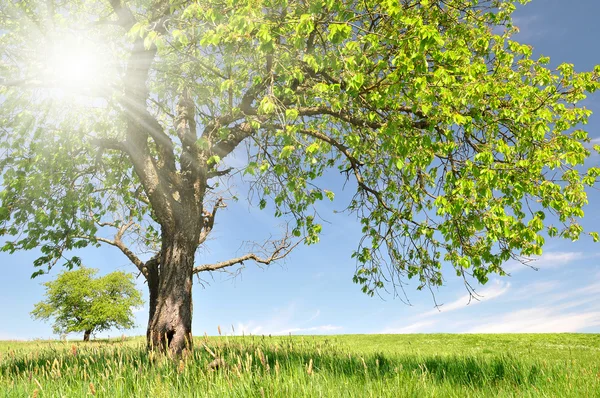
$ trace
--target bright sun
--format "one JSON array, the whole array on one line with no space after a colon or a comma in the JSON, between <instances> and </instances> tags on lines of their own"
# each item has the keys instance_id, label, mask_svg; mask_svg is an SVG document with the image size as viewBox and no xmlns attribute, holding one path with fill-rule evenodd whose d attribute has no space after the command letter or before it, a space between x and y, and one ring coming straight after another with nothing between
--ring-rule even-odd
<instances>
[{"instance_id":1,"label":"bright sun","mask_svg":"<svg viewBox=\"0 0 600 398\"><path fill-rule=\"evenodd\" d=\"M76 91L100 88L108 82L107 60L102 55L102 51L98 51L100 46L85 38L72 36L74 37L64 37L56 41L45 50L45 62L44 80L50 83L56 88L71 91Z\"/></svg>"}]
</instances>

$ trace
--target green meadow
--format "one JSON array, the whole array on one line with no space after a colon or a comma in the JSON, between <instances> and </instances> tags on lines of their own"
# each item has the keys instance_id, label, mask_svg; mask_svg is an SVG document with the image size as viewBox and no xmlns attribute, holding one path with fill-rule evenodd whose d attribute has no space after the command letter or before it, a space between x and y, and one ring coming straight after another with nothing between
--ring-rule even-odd
<instances>
[{"instance_id":1,"label":"green meadow","mask_svg":"<svg viewBox=\"0 0 600 398\"><path fill-rule=\"evenodd\" d=\"M92 341L88 343L69 341L0 341L0 397L313 397L600 397L600 334L472 335L421 334L416 335L381 335L196 337L193 350L176 359L159 354L146 352L143 338ZM215 358L223 359L217 368Z\"/></svg>"}]
</instances>

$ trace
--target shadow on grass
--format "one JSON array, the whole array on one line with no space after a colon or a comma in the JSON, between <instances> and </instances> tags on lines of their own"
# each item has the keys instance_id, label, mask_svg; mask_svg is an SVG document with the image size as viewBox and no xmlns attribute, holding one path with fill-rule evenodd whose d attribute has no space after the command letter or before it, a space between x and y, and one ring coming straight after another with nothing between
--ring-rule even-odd
<instances>
[{"instance_id":1,"label":"shadow on grass","mask_svg":"<svg viewBox=\"0 0 600 398\"><path fill-rule=\"evenodd\" d=\"M302 342L297 339L236 339L220 339L202 340L196 339L195 348L186 363L189 371L217 375L222 372L249 373L263 377L294 375L312 373L328 378L345 377L359 382L379 378L383 379L396 377L423 378L436 382L480 388L496 384L533 385L542 377L542 366L538 363L503 354L474 356L470 355L439 356L408 354L391 355L383 353L360 355L351 351L346 347L341 347L325 342ZM108 364L120 362L133 373L141 369L151 371L177 366L179 361L157 360L157 355L146 351L143 344L115 344L111 340L103 344L79 345L73 350L46 350L25 355L4 356L0 361L0 374L18 377L31 377L32 373L45 369L44 374L50 373L56 366L67 369L76 365L80 368L84 362L90 375L103 372ZM213 360L213 353L225 361L226 366L218 372L208 371L207 364ZM544 369L547 376L549 370Z\"/></svg>"}]
</instances>

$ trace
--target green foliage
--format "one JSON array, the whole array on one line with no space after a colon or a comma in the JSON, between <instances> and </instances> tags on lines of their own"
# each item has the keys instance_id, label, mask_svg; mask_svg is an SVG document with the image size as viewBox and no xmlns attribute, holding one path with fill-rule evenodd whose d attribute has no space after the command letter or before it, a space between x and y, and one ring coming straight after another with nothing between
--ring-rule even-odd
<instances>
[{"instance_id":1,"label":"green foliage","mask_svg":"<svg viewBox=\"0 0 600 398\"><path fill-rule=\"evenodd\" d=\"M112 340L87 344L55 341L17 342L0 342L0 390L9 396L32 396L37 389L39 396L84 396L88 394L105 397L151 396L156 397L238 396L251 397L350 397L365 396L388 397L596 397L600 387L597 351L600 347L600 336L596 334L478 335L368 335L265 337L256 336L195 339L195 348L179 361L171 361L146 351L142 339ZM225 360L228 365L216 371L206 367L214 359L202 345Z\"/></svg>"},{"instance_id":2,"label":"green foliage","mask_svg":"<svg viewBox=\"0 0 600 398\"><path fill-rule=\"evenodd\" d=\"M249 163L241 167L259 206L296 222L292 234L316 244L322 227L314 217L314 204L335 195L324 185L338 172L354 181L355 193L346 209L358 218L364 235L353 255L358 264L354 280L371 296L387 282L414 277L421 287L442 285L442 263L450 263L458 275L486 283L490 274L505 275L502 264L511 258L541 255L546 236L577 240L584 232L598 241L597 233L585 231L579 223L588 200L585 187L595 186L600 170L586 167L588 135L581 129L591 114L580 102L599 88L600 68L580 73L568 62L551 71L548 57L532 58L532 47L514 41L511 15L517 1L483 0L331 1L255 0L176 2L162 8L141 0L128 1L137 19L126 32L96 24L88 33L106 44L117 62L127 62L131 41L154 58L147 80L135 92L122 77L102 93L102 106L55 107L49 97L22 86L0 86L0 137L2 189L0 196L0 235L21 236L1 248L8 251L43 248L36 265L54 265L69 250L97 242L99 225L119 227L127 222L118 216L131 213L136 225L148 224L130 233L141 236L147 245L157 245L164 220L151 193L168 191L169 209L180 205L172 191L186 161L186 148L173 125L177 118L172 114L184 89L189 92L197 111L195 144L198 151L196 167L209 173L229 163L229 145L237 139L249 145ZM59 27L89 25L89 16L120 15L103 3L74 2L49 17L46 1L33 1L9 6L26 18L0 18L8 33L0 36L0 47L26 56L42 39L27 34L31 18L60 20ZM143 140L152 159L136 167L133 152L109 144L130 142L123 132L132 127L149 130ZM32 61L27 68L10 62L2 66L11 79L27 78L39 65ZM159 166L159 187L150 189L141 165ZM127 94L146 94L141 103L149 110L129 109ZM168 174L169 153L174 155L177 169ZM205 191L187 200L181 208L190 208ZM165 133L157 140L156 129ZM78 264L74 257L66 265Z\"/></svg>"},{"instance_id":3,"label":"green foliage","mask_svg":"<svg viewBox=\"0 0 600 398\"><path fill-rule=\"evenodd\" d=\"M45 283L46 289L46 300L37 303L31 314L35 319L54 320L53 328L55 333L60 334L89 331L97 332L113 328L128 329L134 326L132 307L137 307L143 304L140 292L136 289L133 275L119 271L111 273L99 278L94 278L98 270L82 267L76 270L64 271L59 274L56 280Z\"/></svg>"}]
</instances>

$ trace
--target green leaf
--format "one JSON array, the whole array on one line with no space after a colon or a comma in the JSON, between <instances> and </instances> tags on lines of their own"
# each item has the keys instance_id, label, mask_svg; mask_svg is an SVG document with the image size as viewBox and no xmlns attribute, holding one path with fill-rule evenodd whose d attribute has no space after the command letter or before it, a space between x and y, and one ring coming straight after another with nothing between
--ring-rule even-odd
<instances>
[{"instance_id":1,"label":"green leaf","mask_svg":"<svg viewBox=\"0 0 600 398\"><path fill-rule=\"evenodd\" d=\"M279 156L280 158L284 159L289 158L295 149L295 146L291 145L288 145L283 147Z\"/></svg>"},{"instance_id":2,"label":"green leaf","mask_svg":"<svg viewBox=\"0 0 600 398\"><path fill-rule=\"evenodd\" d=\"M335 196L334 192L328 190L324 190L325 194L330 201L333 201L334 200L334 196Z\"/></svg>"},{"instance_id":3,"label":"green leaf","mask_svg":"<svg viewBox=\"0 0 600 398\"><path fill-rule=\"evenodd\" d=\"M211 165L212 164L218 164L220 161L221 160L219 156L217 155L213 155L207 160L207 164Z\"/></svg>"}]
</instances>

